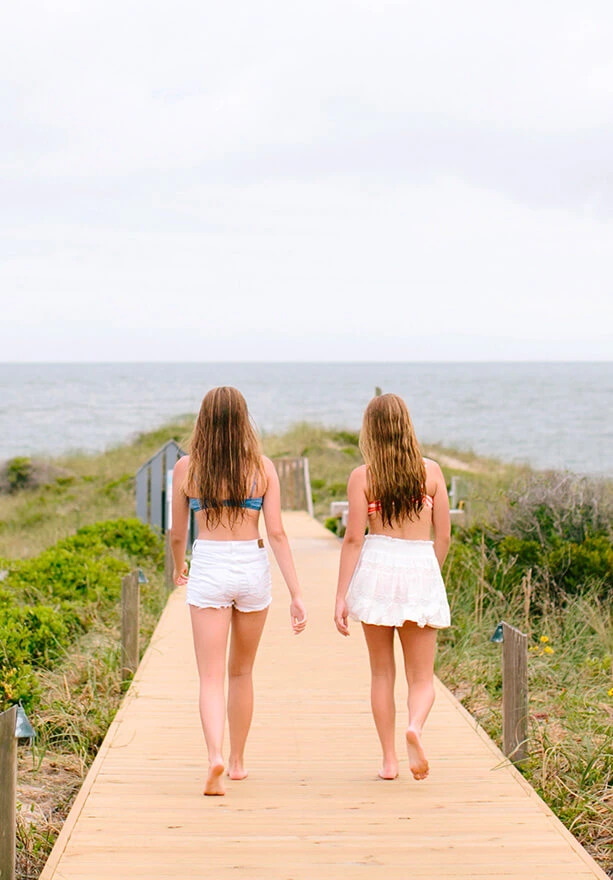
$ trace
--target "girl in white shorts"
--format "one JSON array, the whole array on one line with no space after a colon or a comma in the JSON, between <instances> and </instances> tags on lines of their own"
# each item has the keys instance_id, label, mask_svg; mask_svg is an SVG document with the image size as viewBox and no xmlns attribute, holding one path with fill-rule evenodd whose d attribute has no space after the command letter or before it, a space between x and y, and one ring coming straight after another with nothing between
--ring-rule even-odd
<instances>
[{"instance_id":1,"label":"girl in white shorts","mask_svg":"<svg viewBox=\"0 0 613 880\"><path fill-rule=\"evenodd\" d=\"M200 684L200 715L210 761L204 795L224 795L222 746L226 714L225 691L226 647L230 631L227 714L231 741L227 773L232 780L245 779L244 752L253 712L252 668L271 599L271 581L268 555L258 529L260 510L264 515L268 539L290 593L290 623L296 634L306 627L306 615L288 541L281 518L279 481L273 463L261 454L257 436L251 424L245 400L236 388L221 387L210 390L203 400L190 443L190 454L179 459L173 472L171 545L174 563L173 583L186 586L186 601L189 605ZM195 512L199 537L194 543L189 574L185 555L190 508Z\"/></svg>"},{"instance_id":2,"label":"girl in white shorts","mask_svg":"<svg viewBox=\"0 0 613 880\"><path fill-rule=\"evenodd\" d=\"M365 463L353 471L348 482L348 519L341 555L334 622L342 635L349 636L348 617L361 621L369 653L371 672L371 706L383 753L380 777L393 780L399 774L395 743L395 681L394 634L397 629L403 651L408 690L408 725L405 736L411 772L416 780L425 779L429 769L421 738L423 726L434 702L433 674L437 629L450 625L450 612L441 571L450 543L450 522L447 489L440 467L433 461L422 458L405 401L392 393L373 398L366 410L359 442Z\"/></svg>"}]
</instances>

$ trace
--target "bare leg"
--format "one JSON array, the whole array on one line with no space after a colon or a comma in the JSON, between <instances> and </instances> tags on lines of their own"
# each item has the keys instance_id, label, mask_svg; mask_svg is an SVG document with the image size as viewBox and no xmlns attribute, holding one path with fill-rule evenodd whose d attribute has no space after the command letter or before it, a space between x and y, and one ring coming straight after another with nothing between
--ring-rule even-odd
<instances>
[{"instance_id":1,"label":"bare leg","mask_svg":"<svg viewBox=\"0 0 613 880\"><path fill-rule=\"evenodd\" d=\"M252 671L258 646L268 612L267 608L261 611L247 612L233 611L229 661L228 666L229 681L228 690L228 716L230 739L230 752L228 774L232 780L240 780L246 778L247 772L244 767L244 751L253 713L253 686Z\"/></svg>"},{"instance_id":2,"label":"bare leg","mask_svg":"<svg viewBox=\"0 0 613 880\"><path fill-rule=\"evenodd\" d=\"M371 671L371 704L373 715L383 752L383 761L379 776L384 779L394 779L398 774L398 763L395 746L395 713L394 690L395 678L394 639L394 627L370 625L362 623L368 648Z\"/></svg>"},{"instance_id":3,"label":"bare leg","mask_svg":"<svg viewBox=\"0 0 613 880\"><path fill-rule=\"evenodd\" d=\"M408 727L406 733L406 739L410 768L414 778L418 780L425 779L430 771L421 740L422 730L434 702L434 689L433 680L437 630L428 626L421 628L411 621L407 621L398 629L403 651L408 689Z\"/></svg>"},{"instance_id":4,"label":"bare leg","mask_svg":"<svg viewBox=\"0 0 613 880\"><path fill-rule=\"evenodd\" d=\"M190 605L192 626L196 658L200 682L200 694L199 703L201 722L208 751L209 769L204 791L204 795L225 795L222 778L224 768L222 750L225 719L225 695L224 691L226 647L232 612L232 608L198 608Z\"/></svg>"}]
</instances>

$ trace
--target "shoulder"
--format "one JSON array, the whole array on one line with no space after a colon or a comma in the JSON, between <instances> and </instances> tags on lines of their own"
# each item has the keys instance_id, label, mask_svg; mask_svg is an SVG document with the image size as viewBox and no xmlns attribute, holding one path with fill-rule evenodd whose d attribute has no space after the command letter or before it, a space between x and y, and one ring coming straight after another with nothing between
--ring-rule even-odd
<instances>
[{"instance_id":1,"label":"shoulder","mask_svg":"<svg viewBox=\"0 0 613 880\"><path fill-rule=\"evenodd\" d=\"M189 456L185 455L178 459L173 469L173 493L181 492L185 495L187 495L184 488L188 474L189 464Z\"/></svg>"},{"instance_id":2,"label":"shoulder","mask_svg":"<svg viewBox=\"0 0 613 880\"><path fill-rule=\"evenodd\" d=\"M423 458L426 469L426 476L428 481L433 483L446 485L444 476L441 468L437 462L428 458Z\"/></svg>"},{"instance_id":3,"label":"shoulder","mask_svg":"<svg viewBox=\"0 0 613 880\"><path fill-rule=\"evenodd\" d=\"M427 472L433 475L437 474L442 474L442 471L438 463L432 459L424 457L423 459Z\"/></svg>"},{"instance_id":4,"label":"shoulder","mask_svg":"<svg viewBox=\"0 0 613 880\"><path fill-rule=\"evenodd\" d=\"M351 473L348 482L348 486L366 486L367 478L367 468L364 464L355 468Z\"/></svg>"},{"instance_id":5,"label":"shoulder","mask_svg":"<svg viewBox=\"0 0 613 880\"><path fill-rule=\"evenodd\" d=\"M275 466L271 459L265 455L261 455L261 461L264 472L269 476L272 472L276 472Z\"/></svg>"},{"instance_id":6,"label":"shoulder","mask_svg":"<svg viewBox=\"0 0 613 880\"><path fill-rule=\"evenodd\" d=\"M173 472L177 475L182 475L187 473L189 466L189 455L185 455L178 459L174 467Z\"/></svg>"}]
</instances>

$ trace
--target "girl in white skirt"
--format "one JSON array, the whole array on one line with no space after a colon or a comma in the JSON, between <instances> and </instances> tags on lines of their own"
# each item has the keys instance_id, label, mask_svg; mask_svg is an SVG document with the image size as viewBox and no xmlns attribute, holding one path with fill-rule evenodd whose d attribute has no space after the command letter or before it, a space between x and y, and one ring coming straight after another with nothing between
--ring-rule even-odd
<instances>
[{"instance_id":1,"label":"girl in white skirt","mask_svg":"<svg viewBox=\"0 0 613 880\"><path fill-rule=\"evenodd\" d=\"M399 631L409 692L406 740L411 772L416 780L425 779L429 769L421 738L423 727L434 702L433 674L437 629L450 626L450 612L441 571L450 543L450 522L447 489L441 469L435 462L422 457L406 405L398 395L386 394L371 399L365 413L359 442L365 464L353 470L348 483L349 515L342 548L334 621L340 633L349 636L348 617L361 621L368 649L371 669L371 707L384 755L379 777L392 780L399 774L395 742L395 681L394 632Z\"/></svg>"},{"instance_id":2,"label":"girl in white skirt","mask_svg":"<svg viewBox=\"0 0 613 880\"><path fill-rule=\"evenodd\" d=\"M251 424L245 400L236 388L221 387L210 390L203 400L190 443L190 455L180 458L173 472L171 544L174 562L174 584L187 585L185 602L189 605L200 684L199 711L210 761L204 795L224 795L222 745L226 713L225 690L226 645L230 634L227 713L230 737L228 776L235 781L245 779L244 751L253 713L252 668L271 599L271 579L267 553L258 528L260 510L264 515L268 540L290 592L290 620L294 633L301 633L306 624L306 615L288 541L281 518L279 481L272 461L261 455L258 439ZM189 575L185 555L190 508L195 511L199 538L194 544Z\"/></svg>"}]
</instances>

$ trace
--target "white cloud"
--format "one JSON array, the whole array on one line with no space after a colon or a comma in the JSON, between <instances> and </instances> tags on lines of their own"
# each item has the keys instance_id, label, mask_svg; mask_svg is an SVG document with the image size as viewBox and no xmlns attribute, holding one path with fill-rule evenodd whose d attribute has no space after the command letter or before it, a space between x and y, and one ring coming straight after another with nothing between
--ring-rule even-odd
<instances>
[{"instance_id":1,"label":"white cloud","mask_svg":"<svg viewBox=\"0 0 613 880\"><path fill-rule=\"evenodd\" d=\"M609 267L613 233L612 10L607 2L569 3L404 2L248 3L65 3L26 2L7 9L0 39L6 112L0 155L3 170L0 209L0 283L10 317L0 330L0 359L39 359L269 359L610 358L613 350L613 313Z\"/></svg>"}]
</instances>

